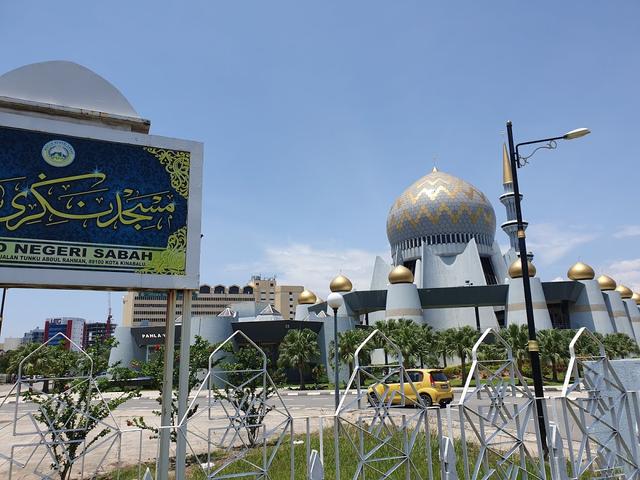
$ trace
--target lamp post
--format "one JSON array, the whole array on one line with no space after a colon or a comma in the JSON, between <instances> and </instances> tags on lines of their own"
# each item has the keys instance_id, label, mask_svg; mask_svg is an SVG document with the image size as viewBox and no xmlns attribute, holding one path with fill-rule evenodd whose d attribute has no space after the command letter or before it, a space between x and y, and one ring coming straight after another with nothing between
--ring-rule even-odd
<instances>
[{"instance_id":1,"label":"lamp post","mask_svg":"<svg viewBox=\"0 0 640 480\"><path fill-rule=\"evenodd\" d=\"M516 212L518 247L521 266L529 340L528 347L532 369L539 427L542 446L546 456L549 452L546 440L546 431L542 399L544 395L543 381L539 353L539 345L537 341L533 310L525 234L522 217L520 195L517 174L517 169L525 165L530 157L540 148L556 149L556 140L569 140L582 137L590 133L589 129L583 128L573 130L561 136L519 143L514 147L512 128L512 121L506 123L508 136L510 162L513 184L514 201ZM536 148L528 157L519 156L519 147L527 145L539 144L546 143L547 145Z\"/></svg>"},{"instance_id":2,"label":"lamp post","mask_svg":"<svg viewBox=\"0 0 640 480\"><path fill-rule=\"evenodd\" d=\"M344 304L344 300L341 294L333 291L327 298L327 304L333 309L334 323L334 393L335 409L338 410L339 400L339 359L338 336L338 324L337 319L338 309Z\"/></svg>"}]
</instances>

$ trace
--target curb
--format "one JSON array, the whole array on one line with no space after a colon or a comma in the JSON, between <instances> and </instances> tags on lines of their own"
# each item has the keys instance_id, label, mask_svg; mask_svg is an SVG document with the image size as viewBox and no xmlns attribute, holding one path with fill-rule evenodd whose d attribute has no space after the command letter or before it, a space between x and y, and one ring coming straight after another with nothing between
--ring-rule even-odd
<instances>
[{"instance_id":1,"label":"curb","mask_svg":"<svg viewBox=\"0 0 640 480\"><path fill-rule=\"evenodd\" d=\"M335 391L331 390L315 390L297 391L279 390L280 396L293 396L291 397L300 396L333 396ZM554 386L549 386L544 388L546 392L561 392L563 387ZM463 387L453 387L452 389L454 393L460 393L463 391ZM356 395L356 390L352 390L348 393ZM344 394L344 390L340 390L340 394ZM362 390L366 389L362 386Z\"/></svg>"}]
</instances>

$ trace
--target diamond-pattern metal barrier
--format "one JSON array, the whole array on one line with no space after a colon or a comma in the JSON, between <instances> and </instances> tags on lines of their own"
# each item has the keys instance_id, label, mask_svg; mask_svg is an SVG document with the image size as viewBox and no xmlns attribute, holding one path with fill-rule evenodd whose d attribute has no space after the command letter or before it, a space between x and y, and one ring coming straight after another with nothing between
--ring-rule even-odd
<instances>
[{"instance_id":1,"label":"diamond-pattern metal barrier","mask_svg":"<svg viewBox=\"0 0 640 480\"><path fill-rule=\"evenodd\" d=\"M637 392L627 391L607 356L604 347L598 338L585 328L581 328L570 342L570 359L560 399L560 417L556 422L562 427L572 478L580 478L588 472L600 478L640 479L638 431L638 421L640 417Z\"/></svg>"},{"instance_id":2,"label":"diamond-pattern metal barrier","mask_svg":"<svg viewBox=\"0 0 640 480\"><path fill-rule=\"evenodd\" d=\"M122 450L122 440L125 433L140 437L141 429L121 429L110 410L108 401L100 390L94 375L92 358L64 334L58 333L23 359L18 366L17 380L0 404L0 413L11 412L10 420L0 430L2 436L10 430L11 440L0 445L0 477L9 479L36 478L44 479L61 478L93 478L97 475L108 471L115 472L119 469ZM78 362L78 370L63 377L54 377L41 373L49 371L39 354L49 345L65 343L78 352L82 361Z\"/></svg>"},{"instance_id":3,"label":"diamond-pattern metal barrier","mask_svg":"<svg viewBox=\"0 0 640 480\"><path fill-rule=\"evenodd\" d=\"M473 347L471 368L458 401L444 410L433 405L414 369L407 369L400 349L380 331L373 331L357 350L352 371L336 411L329 415L294 417L278 393L268 372L265 353L239 330L225 340L209 357L209 367L199 387L192 392L186 415L168 428L187 444L189 476L181 478L280 480L284 464L290 479L417 480L541 479L564 480L584 478L640 479L638 429L640 403L637 392L626 391L598 339L582 328L571 342L569 366L561 397L545 399L545 416L555 421L547 423L549 457L543 456L534 395L521 374L507 342L495 331L489 328ZM117 478L124 463L138 463L136 479L153 479L142 459L153 454L143 448L143 430L120 428L108 405L109 399L99 389L88 354L80 352L83 360L69 377L55 378L37 375L34 366L39 354L37 349L21 362L16 383L0 405L5 441L0 443L0 479L74 479ZM385 365L373 364L367 353L373 344L386 346ZM250 355L253 361L235 362L239 355ZM72 342L61 333L56 340ZM136 438L124 442L125 434ZM504 351L502 359L494 353ZM240 370L237 365L251 365Z\"/></svg>"},{"instance_id":4,"label":"diamond-pattern metal barrier","mask_svg":"<svg viewBox=\"0 0 640 480\"><path fill-rule=\"evenodd\" d=\"M467 449L463 449L463 461L466 478L494 478L498 479L533 478L545 479L546 475L541 442L538 428L535 397L518 368L513 356L511 346L494 330L489 328L482 335L473 347L471 369L466 379L462 394L457 406L460 438L463 445L470 444L477 445L479 450L475 460L471 459ZM479 351L482 346L489 343L501 346L505 353L504 358L479 358Z\"/></svg>"},{"instance_id":5,"label":"diamond-pattern metal barrier","mask_svg":"<svg viewBox=\"0 0 640 480\"><path fill-rule=\"evenodd\" d=\"M431 478L433 466L429 463L430 474L419 465L418 458L431 457L431 436L427 419L427 405L431 404L424 393L420 394L405 368L401 351L391 340L378 330L374 330L357 349L354 356L355 368L341 397L336 416L334 435L335 450L339 451L338 441L344 443L349 456L347 461L355 464L352 479L387 478L396 472L403 472L406 478L416 479ZM392 361L385 365L361 364L360 357L375 340L384 345ZM336 479L340 479L340 469L336 468ZM423 444L424 449L419 450L418 443ZM414 407L411 411L403 407Z\"/></svg>"},{"instance_id":6,"label":"diamond-pattern metal barrier","mask_svg":"<svg viewBox=\"0 0 640 480\"><path fill-rule=\"evenodd\" d=\"M283 447L293 450L292 418L267 370L267 357L255 343L241 331L235 331L210 354L208 371L200 386L192 395L187 411L193 411L201 407L197 413L187 418L186 413L177 425L167 427L186 440L188 450L204 477L211 480L238 478L276 480L271 474L272 464ZM256 365L249 368L234 368L233 357L240 354L252 355ZM228 368L221 368L215 361L225 355ZM236 347L242 343L242 351Z\"/></svg>"}]
</instances>

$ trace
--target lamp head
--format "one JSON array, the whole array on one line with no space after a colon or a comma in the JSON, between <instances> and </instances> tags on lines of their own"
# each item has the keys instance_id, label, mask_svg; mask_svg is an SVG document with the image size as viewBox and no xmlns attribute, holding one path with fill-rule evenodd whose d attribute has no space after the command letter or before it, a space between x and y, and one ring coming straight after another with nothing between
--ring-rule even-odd
<instances>
[{"instance_id":1,"label":"lamp head","mask_svg":"<svg viewBox=\"0 0 640 480\"><path fill-rule=\"evenodd\" d=\"M327 300L327 304L333 309L338 309L344 304L344 300L341 294L336 292L333 292L328 295Z\"/></svg>"},{"instance_id":2,"label":"lamp head","mask_svg":"<svg viewBox=\"0 0 640 480\"><path fill-rule=\"evenodd\" d=\"M589 129L587 128L578 128L567 133L562 137L563 139L568 140L574 139L582 137L591 133Z\"/></svg>"}]
</instances>

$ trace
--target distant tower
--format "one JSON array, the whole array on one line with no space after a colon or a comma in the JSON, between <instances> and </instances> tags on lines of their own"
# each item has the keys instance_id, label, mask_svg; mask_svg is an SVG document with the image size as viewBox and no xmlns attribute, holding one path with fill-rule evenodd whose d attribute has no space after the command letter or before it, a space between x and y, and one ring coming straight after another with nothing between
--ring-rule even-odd
<instances>
[{"instance_id":1,"label":"distant tower","mask_svg":"<svg viewBox=\"0 0 640 480\"><path fill-rule=\"evenodd\" d=\"M112 292L108 292L108 312L105 331L105 339L107 339L111 338L112 330L112 322L113 318L112 314L111 293Z\"/></svg>"},{"instance_id":2,"label":"distant tower","mask_svg":"<svg viewBox=\"0 0 640 480\"><path fill-rule=\"evenodd\" d=\"M502 204L506 207L507 221L500 226L509 238L511 249L518 252L517 225L517 220L515 204L515 194L513 188L513 179L510 161L507 149L506 144L503 144L503 184L504 192L499 198ZM526 229L528 223L523 221L523 229ZM519 198L522 200L522 193Z\"/></svg>"}]
</instances>

